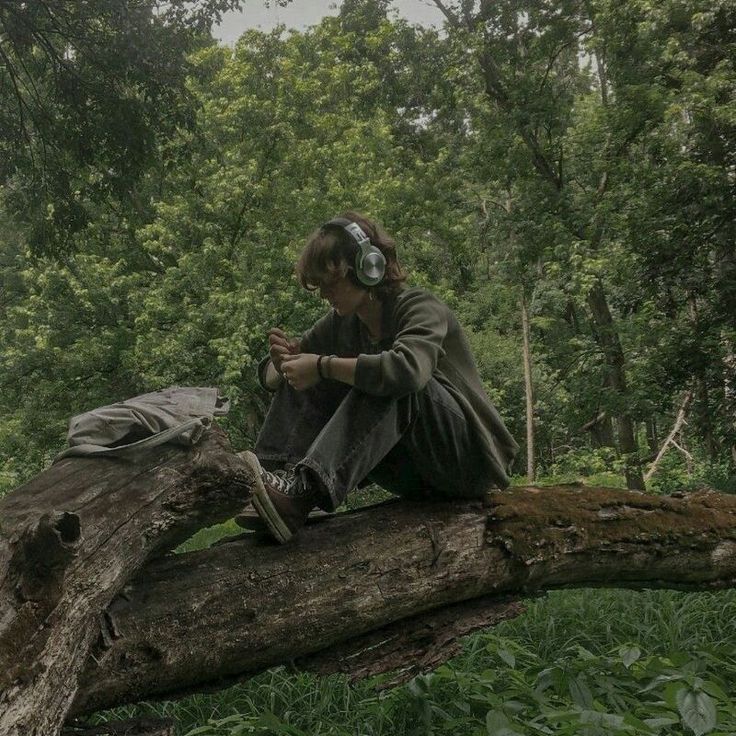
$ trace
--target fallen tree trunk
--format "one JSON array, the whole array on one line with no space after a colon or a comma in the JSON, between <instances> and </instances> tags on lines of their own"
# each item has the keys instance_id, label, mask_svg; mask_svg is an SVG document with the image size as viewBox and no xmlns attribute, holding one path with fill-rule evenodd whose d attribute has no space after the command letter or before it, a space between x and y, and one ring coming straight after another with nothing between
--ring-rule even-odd
<instances>
[{"instance_id":1,"label":"fallen tree trunk","mask_svg":"<svg viewBox=\"0 0 736 736\"><path fill-rule=\"evenodd\" d=\"M159 719L143 718L138 719L107 723L92 727L82 727L70 726L62 730L61 736L175 736L175 723L170 719Z\"/></svg>"},{"instance_id":2,"label":"fallen tree trunk","mask_svg":"<svg viewBox=\"0 0 736 736\"><path fill-rule=\"evenodd\" d=\"M67 458L0 500L0 733L4 736L51 736L58 733L77 691L77 680L100 629L99 621L107 605L148 558L174 546L197 528L232 516L249 498L251 474L229 447L225 434L213 427L201 444L190 450L167 446L136 455L134 460Z\"/></svg>"},{"instance_id":3,"label":"fallen tree trunk","mask_svg":"<svg viewBox=\"0 0 736 736\"><path fill-rule=\"evenodd\" d=\"M662 587L697 590L731 587L736 579L736 497L708 491L666 498L618 490L575 486L551 488L519 488L490 494L488 503L456 505L392 503L326 519L311 525L290 544L279 548L253 533L205 551L167 557L150 563L106 609L106 630L89 658L74 711L80 713L147 698L179 695L191 690L218 686L286 661L321 672L344 672L356 677L396 669L417 673L416 658L433 666L453 651L452 642L472 628L517 613L520 608L503 597L563 586ZM443 607L456 606L443 617Z\"/></svg>"}]
</instances>

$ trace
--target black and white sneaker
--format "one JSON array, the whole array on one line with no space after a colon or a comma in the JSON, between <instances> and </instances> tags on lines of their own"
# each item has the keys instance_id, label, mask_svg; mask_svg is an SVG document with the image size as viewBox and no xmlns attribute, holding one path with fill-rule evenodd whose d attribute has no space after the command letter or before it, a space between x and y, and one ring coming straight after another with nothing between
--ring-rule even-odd
<instances>
[{"instance_id":1,"label":"black and white sneaker","mask_svg":"<svg viewBox=\"0 0 736 736\"><path fill-rule=\"evenodd\" d=\"M239 454L249 465L253 471L256 479L252 502L259 516L265 523L275 540L283 544L293 537L304 524L309 514L319 499L319 494L298 474L291 471L273 472L263 469L256 455L249 451Z\"/></svg>"}]
</instances>

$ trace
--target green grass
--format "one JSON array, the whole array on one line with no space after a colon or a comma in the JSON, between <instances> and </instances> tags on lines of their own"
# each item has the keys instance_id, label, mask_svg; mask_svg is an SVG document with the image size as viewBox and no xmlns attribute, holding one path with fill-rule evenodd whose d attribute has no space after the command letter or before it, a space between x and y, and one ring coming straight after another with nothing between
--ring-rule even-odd
<instances>
[{"instance_id":1,"label":"green grass","mask_svg":"<svg viewBox=\"0 0 736 736\"><path fill-rule=\"evenodd\" d=\"M571 734L610 736L617 734L736 734L736 710L732 683L736 682L736 591L693 593L585 589L554 592L528 602L526 614L468 638L461 654L437 670L399 688L378 692L379 679L350 686L342 676L318 677L277 668L220 693L197 695L175 702L119 709L101 716L114 719L146 714L173 716L181 736L239 736L245 734L305 734L385 736L437 734L499 736L518 734ZM708 719L713 713L717 719L715 727Z\"/></svg>"}]
</instances>

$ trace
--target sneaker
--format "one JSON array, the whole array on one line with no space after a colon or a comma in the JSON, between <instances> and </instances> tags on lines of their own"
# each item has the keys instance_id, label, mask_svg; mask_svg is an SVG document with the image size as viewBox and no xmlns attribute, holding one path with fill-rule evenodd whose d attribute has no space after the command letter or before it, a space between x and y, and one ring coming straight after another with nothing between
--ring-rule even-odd
<instances>
[{"instance_id":1,"label":"sneaker","mask_svg":"<svg viewBox=\"0 0 736 736\"><path fill-rule=\"evenodd\" d=\"M277 474L263 469L256 455L250 451L240 454L249 464L254 472L256 479L252 502L259 516L266 524L273 537L282 544L290 540L304 524L310 512L314 507L318 499L318 494L306 484L299 475L291 472Z\"/></svg>"}]
</instances>

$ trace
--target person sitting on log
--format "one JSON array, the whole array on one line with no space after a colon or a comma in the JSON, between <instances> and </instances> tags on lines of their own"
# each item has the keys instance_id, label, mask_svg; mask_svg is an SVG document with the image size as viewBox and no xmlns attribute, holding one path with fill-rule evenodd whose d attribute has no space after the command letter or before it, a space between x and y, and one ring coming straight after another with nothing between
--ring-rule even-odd
<instances>
[{"instance_id":1,"label":"person sitting on log","mask_svg":"<svg viewBox=\"0 0 736 736\"><path fill-rule=\"evenodd\" d=\"M319 227L310 237L296 265L297 278L306 289L319 292L332 308L298 339L291 339L277 326L269 331L269 355L259 363L259 380L274 396L253 452L243 454L256 475L253 505L277 542L285 543L303 526L312 508L336 509L352 489L372 481L393 493L412 499L452 499L480 497L492 486L504 488L509 484L508 472L518 447L484 391L469 345L451 308L426 289L405 286L406 274L398 262L395 244L382 227L358 213L347 212Z\"/></svg>"}]
</instances>

